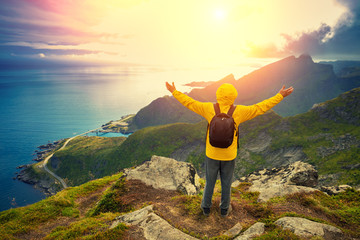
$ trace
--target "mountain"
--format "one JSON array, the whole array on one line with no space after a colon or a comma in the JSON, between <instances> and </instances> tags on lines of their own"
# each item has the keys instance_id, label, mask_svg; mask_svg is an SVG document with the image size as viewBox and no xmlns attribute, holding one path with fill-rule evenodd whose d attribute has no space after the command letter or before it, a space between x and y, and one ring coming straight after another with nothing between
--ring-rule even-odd
<instances>
[{"instance_id":1,"label":"mountain","mask_svg":"<svg viewBox=\"0 0 360 240\"><path fill-rule=\"evenodd\" d=\"M216 91L219 86L224 83L232 83L238 91L238 95L235 104L248 105L254 104L275 95L280 89L284 85L288 87L292 86L296 89L286 100L273 108L275 112L282 116L293 116L297 114L306 112L311 109L314 104L320 103L336 97L341 93L360 86L360 71L356 64L343 63L333 64L326 62L318 63L314 63L311 57L307 55L302 55L297 58L293 56L288 57L263 67L250 73L237 80L231 74L216 82L211 82L203 88L197 88L192 90L188 95L199 101L208 102L216 102ZM139 111L135 116L134 120L129 126L129 131L134 131L146 127L178 122L196 123L203 119L180 104L172 97L165 96L155 100L150 104ZM337 74L334 73L334 65L338 70Z\"/></svg>"},{"instance_id":2,"label":"mountain","mask_svg":"<svg viewBox=\"0 0 360 240\"><path fill-rule=\"evenodd\" d=\"M320 177L324 183L342 183L360 187L360 154L359 150L360 142L360 103L360 89L357 88L342 94L336 98L314 106L309 112L290 117L282 117L271 110L267 113L240 125L240 147L236 162L235 177L240 178L251 172L264 168L277 167L297 161L309 162L319 170ZM180 161L186 161L193 164L201 176L204 176L204 143L207 124L205 120L195 124L187 123L178 123L149 127L138 130L126 138L114 138L110 139L98 137L80 137L74 140L64 149L55 153L49 164L51 169L58 175L67 180L70 186L75 186L93 179L112 174L121 169L139 164L147 160L153 155L157 155L174 158Z\"/></svg>"},{"instance_id":3,"label":"mountain","mask_svg":"<svg viewBox=\"0 0 360 240\"><path fill-rule=\"evenodd\" d=\"M144 128L144 127L160 125L179 122L190 123L200 122L203 118L195 113L189 110L177 101L174 97L164 96L153 101L147 106L141 109L135 116L130 124L129 123L128 131L132 132L138 129Z\"/></svg>"},{"instance_id":4,"label":"mountain","mask_svg":"<svg viewBox=\"0 0 360 240\"><path fill-rule=\"evenodd\" d=\"M291 116L308 111L315 103L319 103L335 97L342 92L339 87L340 83L337 76L335 74L331 65L314 63L311 57L307 55L302 55L297 58L293 56L286 58L263 67L237 80L230 79L226 82L232 83L238 91L238 96L235 102L236 104L249 105L259 102L276 94L284 84L286 87L293 86L295 89L292 95L287 98L285 103L281 103L273 109L282 116ZM188 95L195 99L203 101L216 101L216 90L219 84L214 84L204 88L191 91Z\"/></svg>"},{"instance_id":5,"label":"mountain","mask_svg":"<svg viewBox=\"0 0 360 240\"><path fill-rule=\"evenodd\" d=\"M360 61L349 61L340 60L336 61L321 61L318 63L323 64L328 64L332 65L334 70L335 74L339 76L343 70L343 69L348 68L355 68L360 67Z\"/></svg>"}]
</instances>

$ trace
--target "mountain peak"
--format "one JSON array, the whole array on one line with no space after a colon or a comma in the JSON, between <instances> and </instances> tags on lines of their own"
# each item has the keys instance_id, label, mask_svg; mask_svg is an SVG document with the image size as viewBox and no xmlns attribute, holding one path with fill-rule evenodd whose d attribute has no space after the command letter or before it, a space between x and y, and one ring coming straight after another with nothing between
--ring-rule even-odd
<instances>
[{"instance_id":1,"label":"mountain peak","mask_svg":"<svg viewBox=\"0 0 360 240\"><path fill-rule=\"evenodd\" d=\"M298 58L298 60L305 62L314 63L313 59L312 58L309 54L301 54Z\"/></svg>"}]
</instances>

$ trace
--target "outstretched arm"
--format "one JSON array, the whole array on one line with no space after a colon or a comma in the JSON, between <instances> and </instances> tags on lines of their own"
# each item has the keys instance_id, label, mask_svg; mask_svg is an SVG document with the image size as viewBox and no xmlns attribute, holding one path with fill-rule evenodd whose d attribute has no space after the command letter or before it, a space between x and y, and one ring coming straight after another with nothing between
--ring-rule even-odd
<instances>
[{"instance_id":1,"label":"outstretched arm","mask_svg":"<svg viewBox=\"0 0 360 240\"><path fill-rule=\"evenodd\" d=\"M173 81L171 86L167 81L166 83L166 85L167 89L171 92L169 93L173 93L176 89L175 84L174 86L174 82Z\"/></svg>"},{"instance_id":2,"label":"outstretched arm","mask_svg":"<svg viewBox=\"0 0 360 240\"><path fill-rule=\"evenodd\" d=\"M285 86L283 86L278 93L274 96L270 98L256 104L249 106L240 106L238 107L242 109L242 113L240 117L239 115L239 123L249 120L259 115L263 114L279 103L283 98L288 96L293 92L294 88L292 87L285 89Z\"/></svg>"},{"instance_id":3,"label":"outstretched arm","mask_svg":"<svg viewBox=\"0 0 360 240\"><path fill-rule=\"evenodd\" d=\"M283 85L282 89L278 92L284 97L286 97L292 93L294 89L292 86L286 89L285 90L285 85Z\"/></svg>"},{"instance_id":4,"label":"outstretched arm","mask_svg":"<svg viewBox=\"0 0 360 240\"><path fill-rule=\"evenodd\" d=\"M167 82L166 83L166 87L171 94L183 105L192 111L206 118L207 111L205 110L207 104L213 105L210 103L204 103L197 101L183 93L180 92L176 90L176 88L174 84L174 82L172 82L172 85Z\"/></svg>"}]
</instances>

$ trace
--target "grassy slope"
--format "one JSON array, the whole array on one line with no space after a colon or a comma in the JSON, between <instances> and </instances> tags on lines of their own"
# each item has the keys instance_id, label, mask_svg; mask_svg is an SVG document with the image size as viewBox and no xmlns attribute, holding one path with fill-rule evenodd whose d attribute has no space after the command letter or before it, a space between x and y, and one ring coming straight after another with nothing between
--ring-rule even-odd
<instances>
[{"instance_id":1,"label":"grassy slope","mask_svg":"<svg viewBox=\"0 0 360 240\"><path fill-rule=\"evenodd\" d=\"M82 198L87 198L96 192L109 185L120 177L122 174L117 174L110 177L106 177L98 180L89 182L79 187L69 188L60 192L53 196L29 206L7 210L0 213L0 236L4 239L28 239L30 234L31 238L42 238L44 233L50 227L57 228L57 233L62 229L61 225L71 224L71 232L64 238L72 239L78 236L87 235L90 231L94 236L97 234L102 235L112 234L112 231L107 230L108 226L107 222L111 221L116 215L110 212L94 217L86 217L82 216L80 205L79 203ZM114 230L117 234L121 234L123 230L121 227ZM54 235L46 239L65 239ZM99 235L97 239L102 239Z\"/></svg>"},{"instance_id":2,"label":"grassy slope","mask_svg":"<svg viewBox=\"0 0 360 240\"><path fill-rule=\"evenodd\" d=\"M119 170L119 167L117 163L118 157L117 151L119 147L126 139L125 137L116 137L112 138L102 137L77 137L68 144L65 149L62 150L55 153L48 165L49 169L53 171L60 176L66 179L69 185L73 186L81 184L93 179L102 177L113 174Z\"/></svg>"},{"instance_id":3,"label":"grassy slope","mask_svg":"<svg viewBox=\"0 0 360 240\"><path fill-rule=\"evenodd\" d=\"M318 170L320 174L340 174L339 183L360 186L360 169L346 169L344 167L360 163L360 151L357 144L353 145L349 148L345 148L327 156L321 157L317 150L322 147L330 148L334 146L336 141L344 137L345 134L349 134L359 140L360 138L360 127L356 125L347 123L340 117L336 117L336 109L343 108L342 111L353 113L352 119L359 116L358 110L351 109L355 104L352 100L356 101L353 96L359 99L360 88L353 91L351 96L347 95L347 100L339 97L325 103L327 114L332 114L334 118L337 122L320 117L316 111L312 111L292 117L280 119L274 114L267 114L259 117L242 125L243 136L241 140L241 144L245 144L253 139L261 132L265 132L272 137L270 148L273 151L289 147L301 147L308 158L308 162L315 166ZM266 157L259 154L251 154L252 163L251 166L248 162L240 160L240 165L248 167L247 174L264 166L262 164L266 163ZM268 162L266 167L272 167Z\"/></svg>"},{"instance_id":4,"label":"grassy slope","mask_svg":"<svg viewBox=\"0 0 360 240\"><path fill-rule=\"evenodd\" d=\"M360 185L360 172L358 168L352 169L346 166L354 165L360 162L360 155L359 148L355 145L324 157L319 155L319 148L332 148L346 133L360 140L360 127L354 124L358 121L350 122L354 119L359 119L359 112L355 103L359 98L360 89L356 89L349 93L322 104L326 113L320 113L313 110L293 117L283 118L271 111L250 121L244 123L240 126L241 132L241 149L264 132L272 137L268 150L263 153L257 153L249 151L251 161L242 160L242 153L238 155L237 164L246 174L259 169L273 167L273 163L267 159L266 154L290 147L301 147L306 156L307 161L312 164L319 170L319 174L340 174L340 183L354 185ZM137 131L126 139L122 138L106 138L96 137L78 138L71 142L64 150L57 152L52 160L56 173L60 176L68 179L70 185L77 185L93 179L115 173L120 169L134 166L150 159L152 155L169 156L177 150L186 149L195 144L204 141L207 123L203 121L196 124L178 123L145 128ZM194 151L189 153L187 161L192 162L199 171L205 154ZM59 165L55 166L58 159ZM336 115L339 110L340 116ZM323 118L324 114L328 117Z\"/></svg>"},{"instance_id":5,"label":"grassy slope","mask_svg":"<svg viewBox=\"0 0 360 240\"><path fill-rule=\"evenodd\" d=\"M178 149L197 141L204 141L206 128L207 124L203 121L195 124L183 123L178 123L146 128L140 130L129 136L127 140L122 144L118 150L121 165L124 167L130 167L150 159L152 155L168 156Z\"/></svg>"},{"instance_id":6,"label":"grassy slope","mask_svg":"<svg viewBox=\"0 0 360 240\"><path fill-rule=\"evenodd\" d=\"M179 123L145 128L137 131L127 138L117 138L95 137L79 137L70 142L66 148L54 154L54 155L48 167L60 176L66 179L70 186L75 186L86 182L93 179L113 174L121 169L131 167L150 159L152 155L168 156L176 150L189 144L195 141L203 141L207 123L201 122L196 124ZM199 156L192 154L189 157L189 161L195 162L199 162Z\"/></svg>"},{"instance_id":7,"label":"grassy slope","mask_svg":"<svg viewBox=\"0 0 360 240\"><path fill-rule=\"evenodd\" d=\"M109 228L115 217L125 212L132 211L150 204L154 204L157 213L165 218L170 224L187 233L201 239L232 239L222 235L224 231L240 221L244 231L255 222L260 221L266 223L266 233L256 239L276 239L280 236L286 239L302 239L290 232L275 226L274 222L278 219L285 216L294 216L307 218L311 220L336 226L342 230L349 237L360 237L358 230L360 226L360 191L351 190L336 196L329 196L320 192L309 194L295 194L275 198L263 203L257 202L258 193L247 192L249 184L245 183L236 188L232 189L232 196L233 213L226 219L220 218L217 206L220 200L220 186L217 182L214 194L214 208L209 217L204 217L199 207L201 199L202 188L199 195L187 196L174 192L175 196L169 198L164 202L157 202L160 191L152 195L154 199L143 199L136 197L142 193L136 191L118 174L111 176L89 182L80 186L66 189L53 196L32 205L0 212L0 236L4 239L121 239L137 231L123 224L111 230ZM144 192L150 188L144 185Z\"/></svg>"}]
</instances>

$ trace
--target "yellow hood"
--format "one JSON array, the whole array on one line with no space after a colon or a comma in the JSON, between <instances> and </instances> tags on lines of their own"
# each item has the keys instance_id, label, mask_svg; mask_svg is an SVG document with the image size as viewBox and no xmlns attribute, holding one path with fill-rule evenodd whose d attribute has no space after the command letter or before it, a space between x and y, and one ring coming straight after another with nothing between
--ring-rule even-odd
<instances>
[{"instance_id":1,"label":"yellow hood","mask_svg":"<svg viewBox=\"0 0 360 240\"><path fill-rule=\"evenodd\" d=\"M238 94L237 91L233 85L228 83L224 83L218 88L216 94L217 102L222 105L232 105L237 97Z\"/></svg>"}]
</instances>

